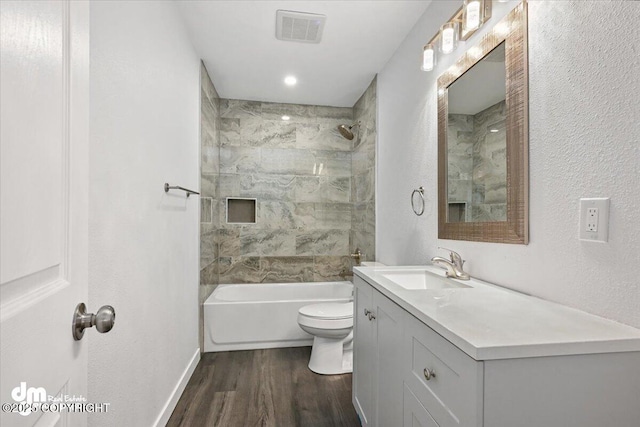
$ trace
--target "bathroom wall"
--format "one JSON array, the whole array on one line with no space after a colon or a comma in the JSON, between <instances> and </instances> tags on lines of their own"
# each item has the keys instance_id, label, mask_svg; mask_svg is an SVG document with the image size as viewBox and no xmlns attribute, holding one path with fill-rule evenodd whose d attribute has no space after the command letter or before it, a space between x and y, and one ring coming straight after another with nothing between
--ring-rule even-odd
<instances>
[{"instance_id":1,"label":"bathroom wall","mask_svg":"<svg viewBox=\"0 0 640 427\"><path fill-rule=\"evenodd\" d=\"M351 142L341 137L336 129L337 125L353 121L353 110L349 108L269 103L253 101L220 99L220 149L218 202L211 205L211 221L219 221L219 230L209 236L203 235L202 249L217 245L218 258L208 256L201 272L201 284L281 282L340 280L339 273L351 267L349 242L352 210L351 201ZM227 197L257 198L256 224L227 224L225 202ZM203 220L210 214L203 211ZM289 115L288 122L281 118Z\"/></svg>"},{"instance_id":2,"label":"bathroom wall","mask_svg":"<svg viewBox=\"0 0 640 427\"><path fill-rule=\"evenodd\" d=\"M454 54L440 58L437 68L429 74L419 70L419 56L423 45L454 12L459 2L433 2L378 77L379 128L377 259L388 264L427 264L439 246L449 247L461 253L467 261L465 267L473 276L635 326L640 328L640 229L637 225L640 194L635 187L640 173L640 130L635 118L640 117L640 84L637 71L640 65L635 41L640 38L637 20L640 5L636 2L533 1L529 3L530 173L530 244L526 246L443 240L437 240L437 78L465 49L477 43L487 28L499 21L517 2L494 2L493 17L485 29L460 46ZM578 241L579 202L580 197L611 197L610 234L607 244ZM424 184L427 207L424 216L415 217L409 204L410 190Z\"/></svg>"},{"instance_id":3,"label":"bathroom wall","mask_svg":"<svg viewBox=\"0 0 640 427\"><path fill-rule=\"evenodd\" d=\"M109 413L89 413L88 426L137 426L164 425L198 359L198 226L199 202L197 197L186 198L182 191L163 192L164 182L197 189L199 180L199 59L192 47L181 19L172 2L91 2L91 108L89 223L89 310L94 311L104 304L114 305L117 316L115 327L107 335L89 331L85 336L89 349L88 402L110 402Z\"/></svg>"},{"instance_id":4,"label":"bathroom wall","mask_svg":"<svg viewBox=\"0 0 640 427\"><path fill-rule=\"evenodd\" d=\"M219 205L218 189L219 191L220 151L220 101L218 93L211 80L204 63L200 63L200 200L200 277L199 296L199 338L200 349L203 350L203 308L202 304L214 290L217 283L216 269L218 256L218 247L217 240L220 222L217 209Z\"/></svg>"},{"instance_id":5,"label":"bathroom wall","mask_svg":"<svg viewBox=\"0 0 640 427\"><path fill-rule=\"evenodd\" d=\"M351 190L352 204L352 212L350 240L350 250L360 249L363 254L362 260L375 260L375 176L377 132L377 114L376 77L356 103L353 109L355 122L360 122L360 127L356 136L353 141Z\"/></svg>"}]
</instances>

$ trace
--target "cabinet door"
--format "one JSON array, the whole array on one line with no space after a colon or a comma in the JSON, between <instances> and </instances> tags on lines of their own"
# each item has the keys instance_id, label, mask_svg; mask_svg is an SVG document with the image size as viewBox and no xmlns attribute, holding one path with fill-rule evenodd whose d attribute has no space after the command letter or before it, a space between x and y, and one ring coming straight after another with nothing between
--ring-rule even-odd
<instances>
[{"instance_id":1,"label":"cabinet door","mask_svg":"<svg viewBox=\"0 0 640 427\"><path fill-rule=\"evenodd\" d=\"M415 396L405 384L404 386L403 409L404 413L403 420L403 427L439 427L437 423L433 419L425 408L423 407Z\"/></svg>"},{"instance_id":2,"label":"cabinet door","mask_svg":"<svg viewBox=\"0 0 640 427\"><path fill-rule=\"evenodd\" d=\"M402 424L403 394L402 348L404 323L404 310L379 292L374 289L373 294L374 317L373 321L376 360L375 394L376 422L378 426L398 426Z\"/></svg>"},{"instance_id":3,"label":"cabinet door","mask_svg":"<svg viewBox=\"0 0 640 427\"><path fill-rule=\"evenodd\" d=\"M362 426L376 426L373 419L375 360L375 355L373 327L374 323L365 312L373 311L372 299L373 288L357 276L354 279L354 350L353 359L353 403L361 419Z\"/></svg>"},{"instance_id":4,"label":"cabinet door","mask_svg":"<svg viewBox=\"0 0 640 427\"><path fill-rule=\"evenodd\" d=\"M405 320L405 329L403 349L404 367L405 371L404 380L411 391L440 427L478 427L483 425L483 363L474 360L423 323L407 313Z\"/></svg>"}]
</instances>

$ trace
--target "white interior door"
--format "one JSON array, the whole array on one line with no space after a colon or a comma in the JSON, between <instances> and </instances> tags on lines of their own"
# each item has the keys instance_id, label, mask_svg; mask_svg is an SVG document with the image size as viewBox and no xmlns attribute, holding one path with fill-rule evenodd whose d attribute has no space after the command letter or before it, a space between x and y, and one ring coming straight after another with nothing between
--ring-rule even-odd
<instances>
[{"instance_id":1,"label":"white interior door","mask_svg":"<svg viewBox=\"0 0 640 427\"><path fill-rule=\"evenodd\" d=\"M71 323L75 305L87 299L87 205L89 98L89 4L81 1L2 1L0 5L0 99L1 170L0 175L0 334L0 393L3 406L0 421L1 426L52 425L67 426L86 425L86 414L48 404L49 412L15 413L15 403L45 400L65 396L86 397L87 359L87 342L73 340Z\"/></svg>"}]
</instances>

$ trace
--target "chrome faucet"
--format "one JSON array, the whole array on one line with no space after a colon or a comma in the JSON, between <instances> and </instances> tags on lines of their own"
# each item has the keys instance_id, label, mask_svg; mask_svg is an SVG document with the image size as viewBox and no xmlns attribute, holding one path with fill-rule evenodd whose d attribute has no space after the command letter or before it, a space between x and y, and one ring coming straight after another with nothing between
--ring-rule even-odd
<instances>
[{"instance_id":1,"label":"chrome faucet","mask_svg":"<svg viewBox=\"0 0 640 427\"><path fill-rule=\"evenodd\" d=\"M446 248L438 247L441 249L448 250L450 253L450 261L442 257L436 256L431 259L432 264L444 268L446 271L445 275L448 277L457 279L462 280L470 280L470 275L463 270L464 261L458 253L452 250Z\"/></svg>"},{"instance_id":2,"label":"chrome faucet","mask_svg":"<svg viewBox=\"0 0 640 427\"><path fill-rule=\"evenodd\" d=\"M356 248L356 249L353 254L352 252L350 255L350 256L353 260L354 258L355 266L360 266L361 264L362 259L364 256L364 255L359 248Z\"/></svg>"}]
</instances>

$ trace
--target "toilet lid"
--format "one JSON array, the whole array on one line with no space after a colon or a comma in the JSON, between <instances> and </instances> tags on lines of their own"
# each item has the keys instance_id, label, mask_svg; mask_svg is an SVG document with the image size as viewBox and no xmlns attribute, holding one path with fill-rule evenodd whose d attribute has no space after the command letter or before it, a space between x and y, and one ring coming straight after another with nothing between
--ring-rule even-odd
<instances>
[{"instance_id":1,"label":"toilet lid","mask_svg":"<svg viewBox=\"0 0 640 427\"><path fill-rule=\"evenodd\" d=\"M353 302L348 302L346 303L327 303L315 304L302 307L299 311L300 314L311 318L330 319L341 319L353 317Z\"/></svg>"}]
</instances>

